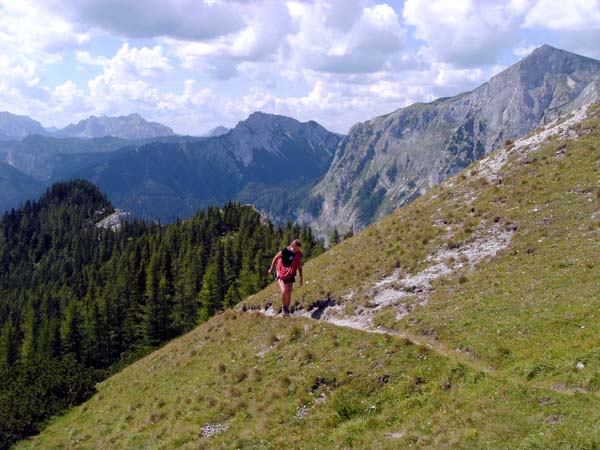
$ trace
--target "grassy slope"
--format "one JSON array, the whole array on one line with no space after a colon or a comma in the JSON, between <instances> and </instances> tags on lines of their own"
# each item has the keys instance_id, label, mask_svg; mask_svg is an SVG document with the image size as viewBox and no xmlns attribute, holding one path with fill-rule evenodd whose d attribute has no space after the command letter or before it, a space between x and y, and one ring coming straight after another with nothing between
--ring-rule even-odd
<instances>
[{"instance_id":1,"label":"grassy slope","mask_svg":"<svg viewBox=\"0 0 600 450\"><path fill-rule=\"evenodd\" d=\"M376 291L372 285L398 268L405 273L415 273L432 263L425 258L443 246L467 245L482 230L492 227L517 228L509 248L471 270L457 270L452 275L436 281L427 305L415 307L414 311L399 322L383 317L381 321L386 326L462 349L489 366L523 377L595 391L600 389L600 351L598 345L600 325L600 142L600 106L596 106L595 118L582 124L583 136L573 141L551 141L536 152L510 160L501 172L502 184L490 184L480 173L476 164L407 207L401 209L305 266L307 284L295 294L303 307L329 295L345 305L349 313L359 305L368 305ZM245 301L249 307L279 302L275 285ZM586 370L576 370L576 362L584 362ZM450 230L434 225L446 221Z\"/></svg>"},{"instance_id":2,"label":"grassy slope","mask_svg":"<svg viewBox=\"0 0 600 450\"><path fill-rule=\"evenodd\" d=\"M503 169L502 184L486 182L476 165L447 183L306 265L307 285L295 293L304 307L329 295L344 303L347 314L368 303L375 293L373 283L397 269L414 274L431 263L424 257L442 246L466 245L481 230L492 225L516 229L510 247L486 262L436 281L427 305L417 306L410 315L399 321L382 311L380 323L440 348L459 349L470 359L455 358L455 350L436 352L396 337L370 334L305 319L284 320L231 312L221 315L99 385L99 394L67 415L54 421L42 435L21 444L19 448L433 448L597 448L600 444L600 351L598 347L600 284L599 238L600 234L600 119L582 125L588 134L570 143L552 142L526 159L516 157ZM278 303L274 285L246 301L246 306ZM201 435L206 423L229 425L229 430L209 438ZM484 374L477 367L491 367L494 371ZM304 406L305 417L297 418L298 408ZM585 364L583 371L575 368L577 361Z\"/></svg>"},{"instance_id":3,"label":"grassy slope","mask_svg":"<svg viewBox=\"0 0 600 450\"><path fill-rule=\"evenodd\" d=\"M519 446L546 448L588 447L600 441L600 410L595 399L515 386L470 369L399 338L364 333L304 319L287 320L266 318L259 315L229 312L218 317L135 364L100 385L98 394L88 402L56 421L40 436L21 444L19 448L332 448L402 448L410 445L427 448L515 448ZM229 430L212 437L202 437L202 427L207 424L228 424ZM298 407L306 406L303 419L298 417Z\"/></svg>"}]
</instances>

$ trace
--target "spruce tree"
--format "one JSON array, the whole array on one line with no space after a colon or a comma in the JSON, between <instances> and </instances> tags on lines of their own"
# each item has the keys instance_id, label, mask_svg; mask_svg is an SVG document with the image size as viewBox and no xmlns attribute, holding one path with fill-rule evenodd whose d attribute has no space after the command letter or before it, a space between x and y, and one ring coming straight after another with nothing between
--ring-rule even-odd
<instances>
[{"instance_id":1,"label":"spruce tree","mask_svg":"<svg viewBox=\"0 0 600 450\"><path fill-rule=\"evenodd\" d=\"M8 367L14 365L18 359L19 348L17 331L15 326L9 318L4 324L0 330L0 367Z\"/></svg>"},{"instance_id":2,"label":"spruce tree","mask_svg":"<svg viewBox=\"0 0 600 450\"><path fill-rule=\"evenodd\" d=\"M330 246L332 246L337 245L340 241L340 236L338 231L335 227L331 235L330 236Z\"/></svg>"}]
</instances>

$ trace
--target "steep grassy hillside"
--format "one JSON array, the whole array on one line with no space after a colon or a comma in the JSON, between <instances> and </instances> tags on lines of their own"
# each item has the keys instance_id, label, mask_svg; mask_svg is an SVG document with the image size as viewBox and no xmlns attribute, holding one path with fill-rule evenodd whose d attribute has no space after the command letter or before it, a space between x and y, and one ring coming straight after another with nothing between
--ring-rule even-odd
<instances>
[{"instance_id":1,"label":"steep grassy hillside","mask_svg":"<svg viewBox=\"0 0 600 450\"><path fill-rule=\"evenodd\" d=\"M596 397L567 395L541 389L516 386L505 380L491 377L402 339L341 328L307 319L284 320L228 311L99 385L98 394L88 402L52 424L42 435L16 448L172 449L291 448L487 448L569 448L589 448L600 442L600 410Z\"/></svg>"},{"instance_id":2,"label":"steep grassy hillside","mask_svg":"<svg viewBox=\"0 0 600 450\"><path fill-rule=\"evenodd\" d=\"M307 285L296 291L297 307L307 309L318 299L333 298L338 306L324 311L323 318L363 328L377 326L389 328L461 351L471 358L524 379L545 381L587 391L600 389L600 351L597 346L600 318L600 106L590 108L587 119L580 121L575 118L513 143L444 183L425 196L344 242L305 266ZM277 289L273 286L246 301L247 307L278 305ZM586 367L582 370L575 368L579 362Z\"/></svg>"},{"instance_id":3,"label":"steep grassy hillside","mask_svg":"<svg viewBox=\"0 0 600 450\"><path fill-rule=\"evenodd\" d=\"M588 449L600 447L600 312L600 107L594 106L584 117L580 112L529 137L506 146L411 204L305 265L305 286L295 291L296 317L285 319L258 315L277 313L280 306L275 285L244 301L243 311L224 313L100 384L96 396L61 419L57 418L40 436L21 444L19 448L464 448Z\"/></svg>"}]
</instances>

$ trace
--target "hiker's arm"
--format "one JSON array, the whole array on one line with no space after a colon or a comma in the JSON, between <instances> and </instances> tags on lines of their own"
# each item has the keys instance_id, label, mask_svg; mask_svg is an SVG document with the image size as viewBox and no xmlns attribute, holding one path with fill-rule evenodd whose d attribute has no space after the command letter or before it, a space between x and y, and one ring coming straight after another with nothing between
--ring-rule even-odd
<instances>
[{"instance_id":1,"label":"hiker's arm","mask_svg":"<svg viewBox=\"0 0 600 450\"><path fill-rule=\"evenodd\" d=\"M281 251L277 253L273 259L270 267L268 271L269 275L270 274L273 272L275 265L277 262L282 256L282 255Z\"/></svg>"}]
</instances>

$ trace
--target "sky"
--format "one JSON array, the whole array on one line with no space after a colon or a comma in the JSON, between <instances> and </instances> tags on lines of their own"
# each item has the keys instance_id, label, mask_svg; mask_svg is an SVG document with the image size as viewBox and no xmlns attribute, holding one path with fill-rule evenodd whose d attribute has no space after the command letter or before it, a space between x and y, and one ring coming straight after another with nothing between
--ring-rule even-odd
<instances>
[{"instance_id":1,"label":"sky","mask_svg":"<svg viewBox=\"0 0 600 450\"><path fill-rule=\"evenodd\" d=\"M177 133L199 135L219 125L231 127L255 111L291 116L302 121L315 120L332 131L346 133L352 125L412 104L471 90L532 51L536 47L545 44L600 59L600 0L393 0L387 1L347 0L0 0L0 110L32 117L48 127L61 127L94 115L118 116L134 113L169 126Z\"/></svg>"}]
</instances>

